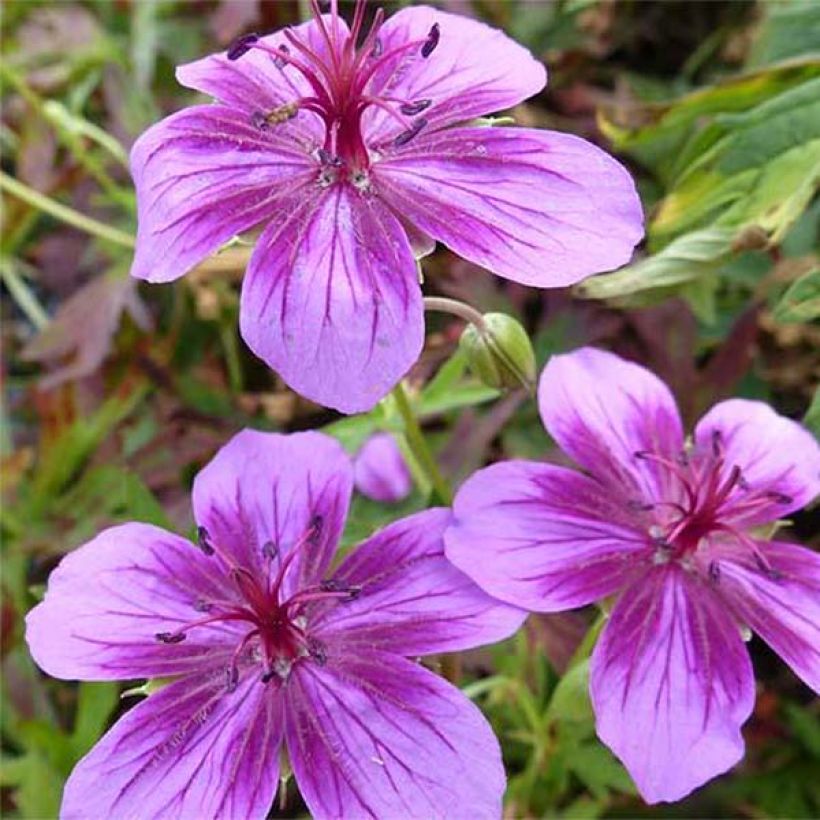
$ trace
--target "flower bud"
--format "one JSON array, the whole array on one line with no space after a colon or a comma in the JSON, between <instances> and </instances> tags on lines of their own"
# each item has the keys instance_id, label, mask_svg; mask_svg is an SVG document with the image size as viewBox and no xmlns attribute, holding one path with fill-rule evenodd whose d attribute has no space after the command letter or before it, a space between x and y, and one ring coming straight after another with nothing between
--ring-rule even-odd
<instances>
[{"instance_id":1,"label":"flower bud","mask_svg":"<svg viewBox=\"0 0 820 820\"><path fill-rule=\"evenodd\" d=\"M470 323L462 333L459 344L461 350L465 353L469 366L483 383L496 389L510 389L520 387L533 388L536 375L536 363L532 346L527 334L519 322L504 313L488 313L483 315L483 327Z\"/></svg>"}]
</instances>

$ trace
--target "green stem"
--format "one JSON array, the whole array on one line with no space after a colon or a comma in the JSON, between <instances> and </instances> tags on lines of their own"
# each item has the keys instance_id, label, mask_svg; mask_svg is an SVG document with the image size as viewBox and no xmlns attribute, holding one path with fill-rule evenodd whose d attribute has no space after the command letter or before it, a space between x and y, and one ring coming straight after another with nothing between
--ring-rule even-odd
<instances>
[{"instance_id":1,"label":"green stem","mask_svg":"<svg viewBox=\"0 0 820 820\"><path fill-rule=\"evenodd\" d=\"M50 198L27 186L3 172L0 172L0 188L30 205L70 225L88 233L126 248L133 249L135 245L135 240L133 236L89 217Z\"/></svg>"},{"instance_id":2,"label":"green stem","mask_svg":"<svg viewBox=\"0 0 820 820\"><path fill-rule=\"evenodd\" d=\"M2 259L0 263L0 277L17 305L36 328L38 331L44 329L51 319L48 314L39 302L13 264L10 260Z\"/></svg>"},{"instance_id":3,"label":"green stem","mask_svg":"<svg viewBox=\"0 0 820 820\"><path fill-rule=\"evenodd\" d=\"M235 333L235 326L221 322L220 333L226 360L230 388L232 393L237 394L242 391L243 378L238 345Z\"/></svg>"},{"instance_id":4,"label":"green stem","mask_svg":"<svg viewBox=\"0 0 820 820\"><path fill-rule=\"evenodd\" d=\"M453 496L452 491L447 481L442 474L426 441L402 383L400 381L393 390L392 395L404 425L404 434L408 445L414 457L429 480L437 497L439 502L449 506L452 502Z\"/></svg>"}]
</instances>

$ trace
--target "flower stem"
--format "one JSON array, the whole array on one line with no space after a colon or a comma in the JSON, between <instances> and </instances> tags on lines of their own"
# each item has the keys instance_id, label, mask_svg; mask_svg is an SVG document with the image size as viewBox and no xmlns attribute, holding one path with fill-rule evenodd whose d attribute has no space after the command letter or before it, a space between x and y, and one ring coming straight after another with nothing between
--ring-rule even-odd
<instances>
[{"instance_id":1,"label":"flower stem","mask_svg":"<svg viewBox=\"0 0 820 820\"><path fill-rule=\"evenodd\" d=\"M471 306L463 302L449 298L443 297L424 297L423 301L425 310L448 313L454 315L470 324L474 324L478 329L483 331L485 326L484 318L480 312Z\"/></svg>"},{"instance_id":2,"label":"flower stem","mask_svg":"<svg viewBox=\"0 0 820 820\"><path fill-rule=\"evenodd\" d=\"M135 245L135 240L133 236L96 220L58 202L25 185L4 172L0 172L0 188L30 205L54 217L83 231L126 248L133 249Z\"/></svg>"},{"instance_id":3,"label":"flower stem","mask_svg":"<svg viewBox=\"0 0 820 820\"><path fill-rule=\"evenodd\" d=\"M402 383L400 381L393 390L392 395L404 425L404 434L411 452L428 479L440 503L450 506L452 502L453 494L449 484L442 474L426 441Z\"/></svg>"}]
</instances>

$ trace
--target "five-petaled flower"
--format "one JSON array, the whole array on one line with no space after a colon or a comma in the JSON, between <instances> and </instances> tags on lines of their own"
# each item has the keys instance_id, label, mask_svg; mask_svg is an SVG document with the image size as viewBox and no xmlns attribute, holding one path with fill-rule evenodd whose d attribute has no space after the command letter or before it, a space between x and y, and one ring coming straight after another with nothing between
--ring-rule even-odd
<instances>
[{"instance_id":1,"label":"five-petaled flower","mask_svg":"<svg viewBox=\"0 0 820 820\"><path fill-rule=\"evenodd\" d=\"M675 402L665 385L643 368L592 348L552 358L542 376L538 395L542 419L551 436L587 473L556 466L521 461L493 464L464 483L454 503L454 523L445 536L448 557L495 597L536 611L555 612L618 596L591 660L591 695L600 738L622 759L647 802L673 801L734 765L744 753L740 728L752 711L755 683L742 635L750 628L762 637L812 689L820 691L820 556L807 549L763 536L755 530L809 503L820 491L820 448L809 432L759 402L735 399L716 404L696 425L692 442L686 445Z\"/></svg>"},{"instance_id":2,"label":"five-petaled flower","mask_svg":"<svg viewBox=\"0 0 820 820\"><path fill-rule=\"evenodd\" d=\"M352 463L335 441L317 432L287 436L244 431L227 444L195 480L193 496L199 546L154 526L132 523L110 529L66 557L51 576L45 598L27 617L27 639L34 659L48 674L67 679L106 680L161 678L167 683L123 716L76 767L65 786L62 817L96 817L261 818L267 815L277 788L283 744L310 812L319 817L499 817L505 781L498 744L486 720L461 692L409 658L492 642L515 632L526 613L492 599L444 559L442 538L450 513L442 509L427 510L388 526L352 552L332 573L328 571L345 519L352 486Z\"/></svg>"},{"instance_id":3,"label":"five-petaled flower","mask_svg":"<svg viewBox=\"0 0 820 820\"><path fill-rule=\"evenodd\" d=\"M514 281L541 287L563 286L625 263L642 235L642 210L629 173L606 153L576 136L527 128L481 127L476 118L513 106L544 88L546 70L527 50L483 23L423 6L405 9L385 21L380 9L365 32L365 0L358 0L350 29L331 2L331 14L321 15L314 0L315 20L268 36L245 35L228 51L178 68L179 82L216 98L215 104L190 107L153 126L135 144L130 162L137 189L139 225L132 275L157 283L175 280L238 233L263 225L243 283L239 327L248 346L300 394L348 413L369 409L392 388L418 357L424 337L423 306L415 257L429 253L438 239L460 255Z\"/></svg>"}]
</instances>

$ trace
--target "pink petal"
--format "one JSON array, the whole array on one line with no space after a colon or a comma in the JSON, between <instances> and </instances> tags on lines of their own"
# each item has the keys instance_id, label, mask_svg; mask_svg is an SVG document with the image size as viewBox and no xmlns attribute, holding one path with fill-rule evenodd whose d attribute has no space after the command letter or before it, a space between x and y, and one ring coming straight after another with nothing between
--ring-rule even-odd
<instances>
[{"instance_id":1,"label":"pink petal","mask_svg":"<svg viewBox=\"0 0 820 820\"><path fill-rule=\"evenodd\" d=\"M315 625L318 634L338 651L354 652L356 647L376 648L411 656L466 649L502 640L517 630L527 615L522 610L505 605L487 595L464 574L449 563L444 554L443 534L450 520L450 510L431 509L395 522L371 537L346 558L333 577L342 584L362 587L357 600L335 606L322 622L317 618Z\"/></svg>"},{"instance_id":2,"label":"pink petal","mask_svg":"<svg viewBox=\"0 0 820 820\"><path fill-rule=\"evenodd\" d=\"M797 423L778 414L766 403L741 399L733 399L716 404L700 421L695 429L695 442L709 448L714 435L718 432L724 455L724 473L727 477L735 465L741 469L745 484L735 490L726 507L726 515L744 526L765 523L782 517L809 504L820 492L820 446L810 432ZM753 508L743 503L756 489L772 494L769 503L756 503Z\"/></svg>"},{"instance_id":3,"label":"pink petal","mask_svg":"<svg viewBox=\"0 0 820 820\"><path fill-rule=\"evenodd\" d=\"M233 693L226 693L224 668L203 676L182 679L159 690L130 710L77 765L66 783L60 817L64 820L85 820L89 818L121 818L197 820L204 818L261 818L267 815L278 786L279 752L283 731L281 699L274 696L270 688L259 684L258 676L247 676Z\"/></svg>"},{"instance_id":4,"label":"pink petal","mask_svg":"<svg viewBox=\"0 0 820 820\"><path fill-rule=\"evenodd\" d=\"M413 254L399 222L379 199L344 182L325 189L315 188L310 198L296 199L280 211L262 235L253 254L243 286L240 320L242 336L252 350L281 375L288 385L303 396L346 413L369 410L396 384L418 357L422 346L424 329L421 294Z\"/></svg>"},{"instance_id":5,"label":"pink petal","mask_svg":"<svg viewBox=\"0 0 820 820\"><path fill-rule=\"evenodd\" d=\"M241 633L226 624L199 627L191 631L184 643L162 644L155 638L157 632L173 632L204 615L197 607L203 600L224 599L233 592L217 566L188 541L151 525L132 523L107 529L85 545L68 554L50 576L46 596L28 615L26 637L34 661L51 676L66 679L107 680L170 676L186 673L211 663L215 654L228 658Z\"/></svg>"},{"instance_id":6,"label":"pink petal","mask_svg":"<svg viewBox=\"0 0 820 820\"><path fill-rule=\"evenodd\" d=\"M331 561L344 525L352 492L352 465L348 456L335 440L321 433L307 432L284 435L245 430L232 438L197 476L193 488L193 508L198 525L205 528L214 547L237 565L264 576L268 573L271 559L276 564L297 544L302 553L289 570L283 589L287 595L322 578Z\"/></svg>"},{"instance_id":7,"label":"pink petal","mask_svg":"<svg viewBox=\"0 0 820 820\"><path fill-rule=\"evenodd\" d=\"M559 133L520 128L454 128L421 135L375 164L372 171L380 192L398 212L463 257L513 281L539 287L567 286L594 273L610 270L627 262L643 234L641 206L632 181L625 169L609 155L580 138Z\"/></svg>"},{"instance_id":8,"label":"pink petal","mask_svg":"<svg viewBox=\"0 0 820 820\"><path fill-rule=\"evenodd\" d=\"M183 85L209 95L219 102L243 112L247 117L256 111L267 113L283 105L314 95L310 84L298 70L291 66L277 67L272 55L254 47L237 60L228 60L224 51L178 67L176 71L177 80ZM325 129L319 116L303 110L292 121L276 124L276 131L302 144L307 151L322 145ZM289 28L315 52L323 56L327 54L325 42L314 20ZM259 43L275 49L285 44L293 51L293 47L284 35L284 29L259 38ZM345 21L338 17L339 32L344 36L349 32ZM326 25L330 25L330 15L322 15Z\"/></svg>"},{"instance_id":9,"label":"pink petal","mask_svg":"<svg viewBox=\"0 0 820 820\"><path fill-rule=\"evenodd\" d=\"M652 550L645 536L632 527L632 513L622 504L614 503L598 483L579 473L556 466L510 460L475 472L458 491L453 508L453 523L445 535L447 557L492 596L534 611L553 612L579 607L602 599L623 587L634 574L644 568Z\"/></svg>"},{"instance_id":10,"label":"pink petal","mask_svg":"<svg viewBox=\"0 0 820 820\"><path fill-rule=\"evenodd\" d=\"M591 665L591 693L599 737L623 761L646 802L676 801L736 764L743 755L744 747L740 729L751 713L754 699L754 683L751 665L738 628L719 599L698 578L675 565L666 565L641 578L621 596L593 653Z\"/></svg>"},{"instance_id":11,"label":"pink petal","mask_svg":"<svg viewBox=\"0 0 820 820\"><path fill-rule=\"evenodd\" d=\"M458 690L420 666L393 654L373 652L366 657L328 663L326 668L305 664L296 669L286 690L290 719L286 732L288 750L299 788L313 817L466 818L500 817L505 780L498 743L480 711Z\"/></svg>"},{"instance_id":12,"label":"pink petal","mask_svg":"<svg viewBox=\"0 0 820 820\"><path fill-rule=\"evenodd\" d=\"M393 436L387 433L378 433L371 436L365 443L355 458L355 484L358 491L364 495L376 501L390 503L401 501L409 495L413 487L413 481L401 451Z\"/></svg>"},{"instance_id":13,"label":"pink petal","mask_svg":"<svg viewBox=\"0 0 820 820\"><path fill-rule=\"evenodd\" d=\"M666 500L677 497L680 488L669 485L672 480L668 469L638 455L647 452L675 461L683 446L682 426L674 399L668 388L652 372L610 353L592 348L582 348L568 354L552 356L542 374L538 392L540 413L547 430L565 452L581 466L606 484L618 497L636 501Z\"/></svg>"},{"instance_id":14,"label":"pink petal","mask_svg":"<svg viewBox=\"0 0 820 820\"><path fill-rule=\"evenodd\" d=\"M428 59L421 56L419 48L403 52L390 60L375 74L368 91L372 96L383 95L412 102L430 99L433 104L423 112L429 128L439 128L509 108L541 91L546 82L546 69L530 52L500 31L473 19L422 6L403 9L389 18L379 31L385 57L393 49L409 41L425 42L433 25L439 25L440 37L438 45ZM381 109L371 107L365 115L364 128L370 144L388 140L403 130L402 125Z\"/></svg>"},{"instance_id":15,"label":"pink petal","mask_svg":"<svg viewBox=\"0 0 820 820\"><path fill-rule=\"evenodd\" d=\"M278 200L316 178L319 166L295 143L286 139L278 130L261 131L252 126L246 114L220 106L198 106L181 111L159 122L142 135L131 150L131 167L136 187L138 210L137 248L131 270L132 276L154 282L166 282L180 277L234 236L260 223L279 207Z\"/></svg>"},{"instance_id":16,"label":"pink petal","mask_svg":"<svg viewBox=\"0 0 820 820\"><path fill-rule=\"evenodd\" d=\"M820 695L820 555L806 548L783 542L761 542L758 546L771 571L765 571L747 554L744 561L736 555L732 559L720 561L720 588L744 622L774 649L802 680Z\"/></svg>"}]
</instances>

